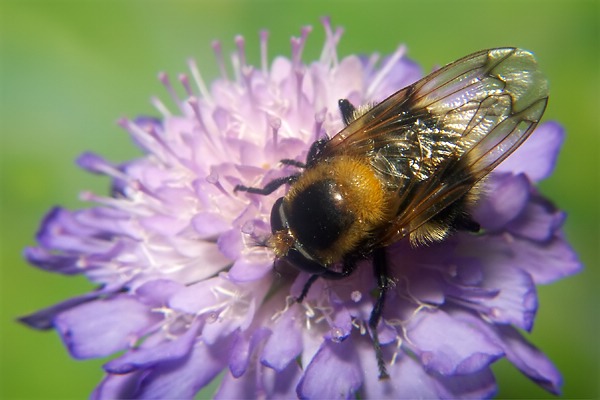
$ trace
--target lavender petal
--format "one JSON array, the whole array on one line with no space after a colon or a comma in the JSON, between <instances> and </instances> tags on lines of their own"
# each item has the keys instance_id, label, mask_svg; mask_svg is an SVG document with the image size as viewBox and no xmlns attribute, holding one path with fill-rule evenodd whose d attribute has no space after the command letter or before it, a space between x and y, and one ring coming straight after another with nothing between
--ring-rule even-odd
<instances>
[{"instance_id":1,"label":"lavender petal","mask_svg":"<svg viewBox=\"0 0 600 400\"><path fill-rule=\"evenodd\" d=\"M445 376L457 374L467 374L480 371L505 354L503 350L497 342L480 331L469 325L456 320L442 310L438 309L425 315L425 311L414 319L419 321L412 323L408 332L408 338L421 362L427 371L434 371Z\"/></svg>"},{"instance_id":2,"label":"lavender petal","mask_svg":"<svg viewBox=\"0 0 600 400\"><path fill-rule=\"evenodd\" d=\"M359 360L351 339L339 343L335 343L328 341L323 342L322 346L306 368L304 375L301 379L297 387L297 393L299 398L304 399L321 398L334 399L349 399L353 394L362 385L363 376L360 366Z\"/></svg>"},{"instance_id":3,"label":"lavender petal","mask_svg":"<svg viewBox=\"0 0 600 400\"><path fill-rule=\"evenodd\" d=\"M273 333L266 342L261 357L261 362L265 365L274 369L277 371L281 371L301 353L303 348L301 329L301 317L292 311L294 310L288 310L279 317L273 327Z\"/></svg>"},{"instance_id":4,"label":"lavender petal","mask_svg":"<svg viewBox=\"0 0 600 400\"><path fill-rule=\"evenodd\" d=\"M147 328L157 321L157 317L151 314L147 306L129 296L118 296L94 302L88 302L67 310L57 315L54 321L55 326L73 357L81 359L106 356L129 347L144 334Z\"/></svg>"}]
</instances>

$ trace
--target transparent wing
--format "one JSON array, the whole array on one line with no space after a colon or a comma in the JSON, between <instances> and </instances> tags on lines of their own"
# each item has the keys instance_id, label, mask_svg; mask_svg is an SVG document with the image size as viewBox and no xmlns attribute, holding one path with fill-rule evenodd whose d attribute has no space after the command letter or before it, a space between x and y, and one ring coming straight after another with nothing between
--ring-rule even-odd
<instances>
[{"instance_id":1,"label":"transparent wing","mask_svg":"<svg viewBox=\"0 0 600 400\"><path fill-rule=\"evenodd\" d=\"M347 154L366 157L390 190L395 192L397 215L380 238L383 242L390 243L407 235L468 192L476 182L484 177L509 155L527 138L541 118L547 103L548 88L546 79L540 71L532 54L524 50L513 48L500 48L477 52L443 67L410 86L401 90L377 105L350 124L328 142L319 157Z\"/></svg>"}]
</instances>

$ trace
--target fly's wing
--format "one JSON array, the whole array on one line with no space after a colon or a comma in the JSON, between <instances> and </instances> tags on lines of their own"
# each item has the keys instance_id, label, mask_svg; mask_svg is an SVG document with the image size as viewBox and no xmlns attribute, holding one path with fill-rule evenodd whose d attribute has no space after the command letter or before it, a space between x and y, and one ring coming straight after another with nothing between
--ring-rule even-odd
<instances>
[{"instance_id":1,"label":"fly's wing","mask_svg":"<svg viewBox=\"0 0 600 400\"><path fill-rule=\"evenodd\" d=\"M391 243L409 234L469 191L475 183L484 177L525 141L540 119L547 103L548 93L547 81L540 71L532 54L524 50L513 48L500 48L477 52L444 67L394 94L368 111L351 123L327 143L319 157L328 157L344 154L366 157L390 191L394 191L396 215L380 238L382 244Z\"/></svg>"}]
</instances>

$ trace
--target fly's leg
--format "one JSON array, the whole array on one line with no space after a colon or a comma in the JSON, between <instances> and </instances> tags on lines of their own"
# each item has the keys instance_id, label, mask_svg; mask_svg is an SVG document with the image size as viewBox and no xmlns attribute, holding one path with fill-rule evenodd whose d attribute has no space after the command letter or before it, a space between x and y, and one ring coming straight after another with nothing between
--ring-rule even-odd
<instances>
[{"instance_id":1,"label":"fly's leg","mask_svg":"<svg viewBox=\"0 0 600 400\"><path fill-rule=\"evenodd\" d=\"M295 174L289 176L275 179L266 184L263 188L250 187L238 184L234 187L234 192L241 191L256 194L265 195L269 195L277 189L285 184L291 184L295 182L298 178L300 174Z\"/></svg>"},{"instance_id":2,"label":"fly's leg","mask_svg":"<svg viewBox=\"0 0 600 400\"><path fill-rule=\"evenodd\" d=\"M385 249L381 248L376 250L373 255L373 265L378 287L378 296L369 319L369 327L371 331L373 339L373 343L379 371L379 379L382 380L389 379L389 375L387 372L381 346L379 340L377 328L382 316L388 284L386 256Z\"/></svg>"},{"instance_id":3,"label":"fly's leg","mask_svg":"<svg viewBox=\"0 0 600 400\"><path fill-rule=\"evenodd\" d=\"M319 278L319 275L314 274L309 276L309 278L303 287L301 294L296 299L296 303L300 303L304 300L310 289L310 288L315 281Z\"/></svg>"},{"instance_id":4,"label":"fly's leg","mask_svg":"<svg viewBox=\"0 0 600 400\"><path fill-rule=\"evenodd\" d=\"M343 268L341 272L331 270L324 268L322 273L314 274L311 275L305 284L300 295L296 300L299 304L302 302L308 293L312 285L318 278L322 278L330 280L337 280L342 279L347 277L354 271L356 267L356 261L349 259L344 261Z\"/></svg>"},{"instance_id":5,"label":"fly's leg","mask_svg":"<svg viewBox=\"0 0 600 400\"><path fill-rule=\"evenodd\" d=\"M300 161L295 160L291 159L283 159L279 161L281 162L280 163L284 165L287 165L303 169L307 168L307 164Z\"/></svg>"}]
</instances>

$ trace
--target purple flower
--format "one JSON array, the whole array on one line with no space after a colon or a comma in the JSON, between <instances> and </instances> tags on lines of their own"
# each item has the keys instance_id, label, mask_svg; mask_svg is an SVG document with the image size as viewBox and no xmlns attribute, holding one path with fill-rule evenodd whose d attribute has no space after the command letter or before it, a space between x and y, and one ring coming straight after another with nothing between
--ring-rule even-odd
<instances>
[{"instance_id":1,"label":"purple flower","mask_svg":"<svg viewBox=\"0 0 600 400\"><path fill-rule=\"evenodd\" d=\"M497 389L490 365L504 357L547 391L559 393L562 378L552 363L519 332L532 330L537 306L536 284L548 283L576 272L582 267L560 230L566 216L536 190L535 183L551 175L564 134L562 128L552 121L539 126L529 140L491 174L474 216L484 229L482 234L457 233L441 243L415 248L403 240L387 248L392 285L378 332L390 380L380 381L368 325L377 286L369 260L364 260L350 277L335 281L317 280L302 303L295 302L310 275L282 265L274 267L273 251L260 245L270 233L269 218L274 201L285 192L283 187L269 197L233 191L237 184L259 186L298 171L292 166L279 164L281 159L304 159L312 142L343 127L337 104L341 97L359 105L379 101L422 76L418 66L406 58L403 46L386 58L349 56L339 59L335 49L342 34L325 20L326 39L320 59L307 65L300 60L310 28L292 40L292 57L267 62L267 33L261 33L261 65L257 68L246 63L243 37L236 38L237 50L233 55L233 79L227 76L219 43L213 45L223 75L208 89L194 61L189 62L191 74L179 77L187 98L179 98L166 75L160 75L176 106L175 113L155 99L162 117L120 121L146 155L123 164L113 164L94 154L82 154L77 163L86 170L111 177L114 184L109 198L85 192L82 198L96 205L73 212L56 207L47 214L37 235L39 246L26 249L27 260L41 268L66 275L85 274L98 289L20 319L36 329L57 329L73 358L84 359L120 354L104 365L106 376L93 393L93 398L191 398L225 369L216 398L349 398L432 398L491 397Z\"/></svg>"}]
</instances>

